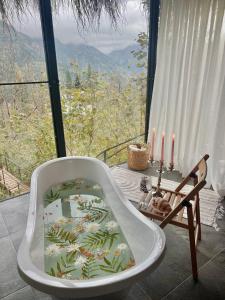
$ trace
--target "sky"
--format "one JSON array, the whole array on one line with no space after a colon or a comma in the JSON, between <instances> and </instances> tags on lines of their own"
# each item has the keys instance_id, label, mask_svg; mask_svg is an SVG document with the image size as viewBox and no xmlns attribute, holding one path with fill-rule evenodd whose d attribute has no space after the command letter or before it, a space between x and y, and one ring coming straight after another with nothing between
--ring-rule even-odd
<instances>
[{"instance_id":1,"label":"sky","mask_svg":"<svg viewBox=\"0 0 225 300\"><path fill-rule=\"evenodd\" d=\"M129 45L134 44L139 32L146 31L147 29L146 17L140 4L140 0L128 0L126 10L122 19L117 29L113 28L112 27L108 18L104 15L102 16L99 29L90 29L85 32L77 29L77 25L72 12L70 11L60 11L59 15L54 16L54 25L55 37L64 43L85 44L91 45L105 53L109 53L114 50L123 49ZM22 17L22 24L16 21L13 25L14 25L16 29L24 33L33 37L41 37L41 28L38 14L31 16Z\"/></svg>"}]
</instances>

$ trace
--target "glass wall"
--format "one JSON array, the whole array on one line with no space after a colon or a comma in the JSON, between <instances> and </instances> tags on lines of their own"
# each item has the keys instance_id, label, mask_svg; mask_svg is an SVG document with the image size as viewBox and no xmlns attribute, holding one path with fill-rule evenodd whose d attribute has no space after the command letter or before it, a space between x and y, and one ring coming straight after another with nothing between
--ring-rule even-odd
<instances>
[{"instance_id":1,"label":"glass wall","mask_svg":"<svg viewBox=\"0 0 225 300\"><path fill-rule=\"evenodd\" d=\"M40 27L40 23L38 18L34 19L24 19L23 27L15 23L14 28L11 26L5 26L0 20L0 116L0 201L29 191L30 177L35 167L41 163L56 156L49 95L45 65L43 46ZM32 26L39 32L39 37L33 36L30 30ZM27 22L32 25L27 27ZM32 82L41 82L39 83L30 83Z\"/></svg>"},{"instance_id":2,"label":"glass wall","mask_svg":"<svg viewBox=\"0 0 225 300\"><path fill-rule=\"evenodd\" d=\"M61 9L58 15L54 17L54 28L56 39L56 48L59 71L65 133L66 141L67 155L86 155L95 157L105 149L144 133L146 93L147 31L147 22L145 13L140 1L128 1L126 11L122 18L118 22L117 27L112 27L109 19L103 14L100 20L99 27L82 28L77 25L72 12ZM111 157L114 150L117 154L106 161L111 165L125 161L127 154L125 144L106 154Z\"/></svg>"},{"instance_id":3,"label":"glass wall","mask_svg":"<svg viewBox=\"0 0 225 300\"><path fill-rule=\"evenodd\" d=\"M143 136L139 137L144 131L145 115L147 63L147 18L140 1L128 0L125 14L118 21L117 27L112 26L107 16L103 13L98 26L83 27L77 25L73 12L69 10L68 6L60 8L58 13L54 14L54 26L62 105L67 155L87 155L106 159L109 165L117 164L126 160L127 155L126 146L132 138L138 136L137 141L143 141ZM28 15L11 25L6 28L0 20L0 124L0 200L17 195L29 190L30 175L37 165L56 156L52 119L40 22L38 14Z\"/></svg>"}]
</instances>

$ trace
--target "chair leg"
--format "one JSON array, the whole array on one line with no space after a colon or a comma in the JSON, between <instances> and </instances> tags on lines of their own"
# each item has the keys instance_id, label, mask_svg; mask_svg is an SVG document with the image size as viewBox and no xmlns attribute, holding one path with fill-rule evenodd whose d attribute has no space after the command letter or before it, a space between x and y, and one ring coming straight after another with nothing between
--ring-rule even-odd
<instances>
[{"instance_id":1,"label":"chair leg","mask_svg":"<svg viewBox=\"0 0 225 300\"><path fill-rule=\"evenodd\" d=\"M196 282L198 279L197 260L196 253L195 238L194 221L192 207L192 205L188 205L187 208L188 222L189 232L190 250L191 254L192 270L193 278Z\"/></svg>"},{"instance_id":2,"label":"chair leg","mask_svg":"<svg viewBox=\"0 0 225 300\"><path fill-rule=\"evenodd\" d=\"M197 195L196 211L196 222L198 226L198 239L200 242L201 238L201 227L200 212L200 207L199 200L199 196Z\"/></svg>"}]
</instances>

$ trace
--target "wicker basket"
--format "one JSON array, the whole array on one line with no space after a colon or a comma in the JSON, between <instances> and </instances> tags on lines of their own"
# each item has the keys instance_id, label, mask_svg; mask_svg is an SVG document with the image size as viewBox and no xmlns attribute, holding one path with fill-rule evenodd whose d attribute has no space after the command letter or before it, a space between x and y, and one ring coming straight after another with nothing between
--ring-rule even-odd
<instances>
[{"instance_id":1,"label":"wicker basket","mask_svg":"<svg viewBox=\"0 0 225 300\"><path fill-rule=\"evenodd\" d=\"M144 170L148 168L149 150L146 144L132 144L127 147L128 153L128 168L135 170Z\"/></svg>"}]
</instances>

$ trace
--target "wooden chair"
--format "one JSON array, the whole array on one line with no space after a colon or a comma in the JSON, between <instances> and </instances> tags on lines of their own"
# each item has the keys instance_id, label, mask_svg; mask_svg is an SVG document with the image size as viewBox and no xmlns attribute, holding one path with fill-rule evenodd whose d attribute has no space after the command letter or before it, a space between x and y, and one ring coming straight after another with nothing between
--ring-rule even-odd
<instances>
[{"instance_id":1,"label":"wooden chair","mask_svg":"<svg viewBox=\"0 0 225 300\"><path fill-rule=\"evenodd\" d=\"M197 281L198 277L197 263L196 252L197 243L201 238L200 210L199 197L199 191L206 185L207 166L206 162L210 155L206 154L193 169L189 174L178 186L174 191L162 188L161 189L162 195L163 193L163 198L167 200L171 206L172 210L169 214L165 217L161 215L150 212L149 208L140 208L139 210L145 215L153 219L161 220L160 227L163 228L169 223L184 228L188 229L189 233L190 249L191 255L192 269L193 279ZM189 181L193 181L193 187L191 191L187 194L181 192L182 189ZM187 219L184 218L184 213L186 207L187 213Z\"/></svg>"}]
</instances>

